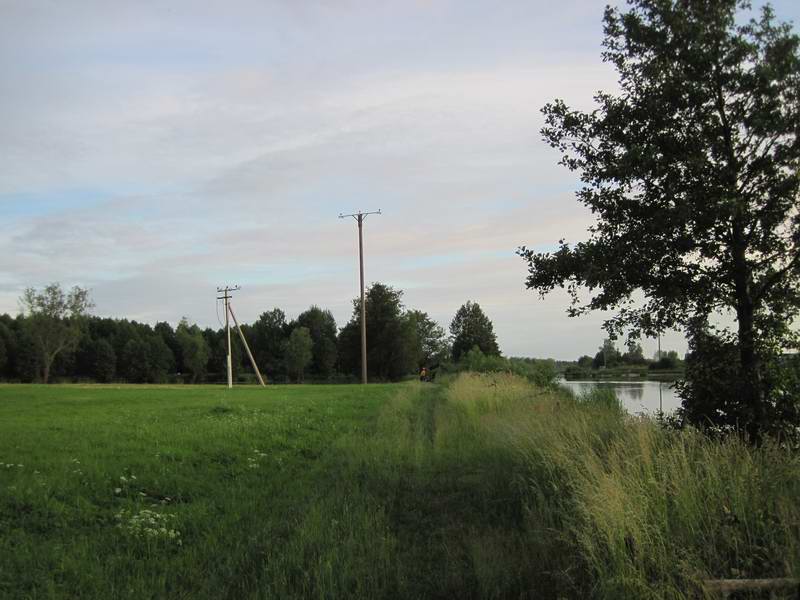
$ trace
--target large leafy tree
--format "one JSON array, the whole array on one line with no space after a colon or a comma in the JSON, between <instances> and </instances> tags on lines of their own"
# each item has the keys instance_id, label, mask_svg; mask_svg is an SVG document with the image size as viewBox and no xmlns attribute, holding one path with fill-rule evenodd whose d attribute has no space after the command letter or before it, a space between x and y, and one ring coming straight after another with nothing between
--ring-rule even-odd
<instances>
[{"instance_id":1,"label":"large leafy tree","mask_svg":"<svg viewBox=\"0 0 800 600\"><path fill-rule=\"evenodd\" d=\"M39 365L39 375L44 383L48 383L52 366L56 358L64 351L74 349L80 339L84 318L93 305L90 299L88 290L76 286L65 292L58 283L52 283L40 291L33 288L27 288L20 300L26 319L26 325L33 342Z\"/></svg>"},{"instance_id":2,"label":"large leafy tree","mask_svg":"<svg viewBox=\"0 0 800 600\"><path fill-rule=\"evenodd\" d=\"M415 335L415 342L414 346L417 363L419 367L436 365L448 357L450 350L444 329L425 312L418 310L410 310L405 313Z\"/></svg>"},{"instance_id":3,"label":"large leafy tree","mask_svg":"<svg viewBox=\"0 0 800 600\"><path fill-rule=\"evenodd\" d=\"M297 325L308 329L313 343L312 352L312 361L310 367L310 372L319 377L326 378L332 375L337 359L337 328L335 320L331 312L314 305L299 315L297 319Z\"/></svg>"},{"instance_id":4,"label":"large leafy tree","mask_svg":"<svg viewBox=\"0 0 800 600\"><path fill-rule=\"evenodd\" d=\"M85 334L81 339L75 352L74 369L74 375L80 378L89 378L101 383L107 383L113 380L116 374L116 366L117 358L112 345L108 339ZM89 332L93 328L90 323Z\"/></svg>"},{"instance_id":5,"label":"large leafy tree","mask_svg":"<svg viewBox=\"0 0 800 600\"><path fill-rule=\"evenodd\" d=\"M500 353L491 321L481 308L479 304L468 301L458 309L450 325L450 332L453 338L452 349L453 360L457 361L474 347L478 347L484 355L499 355Z\"/></svg>"},{"instance_id":6,"label":"large leafy tree","mask_svg":"<svg viewBox=\"0 0 800 600\"><path fill-rule=\"evenodd\" d=\"M6 355L5 359L2 363L2 369L0 369L0 377L8 378L17 375L16 371L17 355L18 350L17 345L17 338L15 330L15 322L9 315L0 315L0 339Z\"/></svg>"},{"instance_id":7,"label":"large leafy tree","mask_svg":"<svg viewBox=\"0 0 800 600\"><path fill-rule=\"evenodd\" d=\"M93 368L95 380L101 383L108 383L114 380L116 373L116 356L113 347L109 341L105 339L99 339L94 341L93 362Z\"/></svg>"},{"instance_id":8,"label":"large leafy tree","mask_svg":"<svg viewBox=\"0 0 800 600\"><path fill-rule=\"evenodd\" d=\"M277 380L285 378L285 348L291 329L286 320L285 314L279 307L272 310L262 313L252 327L252 348L255 358L260 370L271 380Z\"/></svg>"},{"instance_id":9,"label":"large leafy tree","mask_svg":"<svg viewBox=\"0 0 800 600\"><path fill-rule=\"evenodd\" d=\"M402 291L380 283L373 283L366 292L367 364L370 378L381 380L396 380L416 371L414 348L415 335L410 320L406 317L402 300ZM360 299L354 299L352 320L340 331L339 342L340 365L344 371L357 374L360 367Z\"/></svg>"},{"instance_id":10,"label":"large leafy tree","mask_svg":"<svg viewBox=\"0 0 800 600\"><path fill-rule=\"evenodd\" d=\"M184 365L182 349L177 337L176 332L168 322L157 322L153 329L155 333L159 335L172 352L176 365L176 369L179 373L189 369Z\"/></svg>"},{"instance_id":11,"label":"large leafy tree","mask_svg":"<svg viewBox=\"0 0 800 600\"><path fill-rule=\"evenodd\" d=\"M211 354L209 346L204 337L202 332L197 325L190 325L185 316L180 322L176 329L175 336L177 343L180 348L180 353L182 360L183 369L191 373L192 383L196 383L201 382L206 373L207 364ZM162 335L161 338L168 347L167 342Z\"/></svg>"},{"instance_id":12,"label":"large leafy tree","mask_svg":"<svg viewBox=\"0 0 800 600\"><path fill-rule=\"evenodd\" d=\"M304 372L313 359L313 341L308 327L296 327L291 333L286 344L285 355L287 370L290 376L294 378L296 382L302 383Z\"/></svg>"},{"instance_id":13,"label":"large leafy tree","mask_svg":"<svg viewBox=\"0 0 800 600\"><path fill-rule=\"evenodd\" d=\"M750 6L742 0L630 0L628 10L606 8L603 58L619 72L619 93L597 93L595 111L573 111L561 99L545 106L544 138L564 155L560 163L579 174L584 185L577 197L597 216L587 241L572 246L561 240L558 251L538 254L524 247L519 250L529 265L528 287L545 294L557 287L567 287L572 296L571 316L594 310L611 310L615 313L605 324L616 335L626 329L651 335L667 328L685 329L692 335L708 332L716 314L731 314L735 319L734 335L740 404L737 420L758 438L769 417L770 393L764 379L765 364L783 348L798 344L789 327L800 306L800 212L798 208L800 149L800 61L798 37L766 7L757 18L746 22L738 13Z\"/></svg>"},{"instance_id":14,"label":"large leafy tree","mask_svg":"<svg viewBox=\"0 0 800 600\"><path fill-rule=\"evenodd\" d=\"M174 371L175 367L174 357L169 348L160 336L149 331L144 335L131 338L125 343L121 355L121 368L122 374L130 383L162 383L167 380L168 375Z\"/></svg>"},{"instance_id":15,"label":"large leafy tree","mask_svg":"<svg viewBox=\"0 0 800 600\"><path fill-rule=\"evenodd\" d=\"M4 339L2 335L0 335L0 373L4 373L6 369L8 362L8 351Z\"/></svg>"},{"instance_id":16,"label":"large leafy tree","mask_svg":"<svg viewBox=\"0 0 800 600\"><path fill-rule=\"evenodd\" d=\"M618 366L622 361L622 355L616 346L613 340L606 338L596 354L592 362L592 367L597 369L601 367L608 368Z\"/></svg>"}]
</instances>

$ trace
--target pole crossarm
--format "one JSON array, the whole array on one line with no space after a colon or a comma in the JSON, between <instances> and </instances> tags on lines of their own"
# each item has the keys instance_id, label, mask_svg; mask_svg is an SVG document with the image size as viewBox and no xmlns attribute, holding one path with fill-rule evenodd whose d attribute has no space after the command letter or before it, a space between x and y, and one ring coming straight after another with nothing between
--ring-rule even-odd
<instances>
[{"instance_id":1,"label":"pole crossarm","mask_svg":"<svg viewBox=\"0 0 800 600\"><path fill-rule=\"evenodd\" d=\"M229 300L232 296L229 294L232 292L238 291L242 288L238 285L232 286L218 287L216 289L217 293L223 295L216 298L219 300Z\"/></svg>"},{"instance_id":2,"label":"pole crossarm","mask_svg":"<svg viewBox=\"0 0 800 600\"><path fill-rule=\"evenodd\" d=\"M382 213L381 209L376 211L366 212L358 211L357 213L347 214L340 213L338 216L341 220L348 217L353 217L356 221L361 221L365 220L368 215L381 215Z\"/></svg>"}]
</instances>

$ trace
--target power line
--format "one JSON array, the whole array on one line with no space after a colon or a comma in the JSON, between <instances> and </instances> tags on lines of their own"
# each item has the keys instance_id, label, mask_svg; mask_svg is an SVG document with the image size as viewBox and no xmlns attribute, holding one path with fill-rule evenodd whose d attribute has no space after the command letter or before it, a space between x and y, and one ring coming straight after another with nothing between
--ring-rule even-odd
<instances>
[{"instance_id":1,"label":"power line","mask_svg":"<svg viewBox=\"0 0 800 600\"><path fill-rule=\"evenodd\" d=\"M370 212L365 212L359 211L353 214L339 214L339 218L353 217L357 221L359 238L360 289L361 321L361 350L362 384L367 384L367 362L366 339L365 291L364 288L364 272L363 249L363 223L370 214L382 215L380 208L378 211Z\"/></svg>"},{"instance_id":2,"label":"power line","mask_svg":"<svg viewBox=\"0 0 800 600\"><path fill-rule=\"evenodd\" d=\"M221 320L219 314L219 298L218 298L215 304L216 317L221 328L224 328L224 325Z\"/></svg>"}]
</instances>

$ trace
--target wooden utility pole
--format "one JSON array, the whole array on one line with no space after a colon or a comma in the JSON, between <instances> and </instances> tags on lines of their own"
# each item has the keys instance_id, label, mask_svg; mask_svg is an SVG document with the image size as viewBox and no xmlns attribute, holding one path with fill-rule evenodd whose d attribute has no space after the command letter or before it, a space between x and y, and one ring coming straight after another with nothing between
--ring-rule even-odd
<instances>
[{"instance_id":1,"label":"wooden utility pole","mask_svg":"<svg viewBox=\"0 0 800 600\"><path fill-rule=\"evenodd\" d=\"M366 333L365 295L363 249L363 223L367 216L371 214L381 215L381 210L373 212L364 212L360 211L354 214L339 214L339 218L353 217L357 221L359 238L359 254L360 276L361 334L361 350L362 384L367 384L367 356Z\"/></svg>"},{"instance_id":2,"label":"wooden utility pole","mask_svg":"<svg viewBox=\"0 0 800 600\"><path fill-rule=\"evenodd\" d=\"M265 387L265 383L243 333L234 314L231 304L231 292L241 290L240 286L217 288L217 292L222 294L222 296L218 296L217 300L224 300L225 308L225 323L227 343L227 374L228 388L232 388L233 384L232 375L232 358L230 328L230 318L232 318L236 328L255 373L261 385Z\"/></svg>"},{"instance_id":3,"label":"wooden utility pole","mask_svg":"<svg viewBox=\"0 0 800 600\"><path fill-rule=\"evenodd\" d=\"M226 286L223 288L217 288L217 292L223 295L216 298L219 300L223 300L225 309L225 324L227 344L227 355L226 359L227 369L227 382L228 388L233 388L232 369L232 361L231 344L229 319L230 305L231 292L240 290L240 286L236 286L232 287Z\"/></svg>"}]
</instances>

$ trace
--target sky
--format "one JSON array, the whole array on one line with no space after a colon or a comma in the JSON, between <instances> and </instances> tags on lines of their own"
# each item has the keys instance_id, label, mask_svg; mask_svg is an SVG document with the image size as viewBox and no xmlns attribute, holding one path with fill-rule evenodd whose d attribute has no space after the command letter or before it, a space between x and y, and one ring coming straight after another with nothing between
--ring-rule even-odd
<instances>
[{"instance_id":1,"label":"sky","mask_svg":"<svg viewBox=\"0 0 800 600\"><path fill-rule=\"evenodd\" d=\"M18 314L21 291L54 282L91 288L96 315L175 324L183 316L203 326L218 326L215 287L239 283L233 304L240 321L253 322L264 311L280 306L291 319L314 303L332 311L340 327L348 321L358 289L357 227L353 219L338 220L337 214L382 209L364 223L366 282L379 281L403 290L406 307L423 310L445 327L464 301L478 302L493 322L501 349L506 355L572 359L595 352L603 340L602 313L574 319L566 317L567 296L557 291L543 299L525 288L526 265L514 252L521 245L546 252L560 239L582 241L593 218L574 198L578 176L557 165L559 155L541 140L541 106L557 97L576 108L590 109L596 90L615 91L615 72L600 60L603 2L586 0L538 1L419 0L363 2L353 0L154 2L0 0L0 312ZM800 23L800 2L773 2L778 17ZM686 351L680 333L667 333L663 346ZM652 340L643 343L647 356L656 348Z\"/></svg>"}]
</instances>

